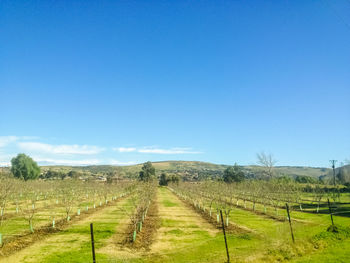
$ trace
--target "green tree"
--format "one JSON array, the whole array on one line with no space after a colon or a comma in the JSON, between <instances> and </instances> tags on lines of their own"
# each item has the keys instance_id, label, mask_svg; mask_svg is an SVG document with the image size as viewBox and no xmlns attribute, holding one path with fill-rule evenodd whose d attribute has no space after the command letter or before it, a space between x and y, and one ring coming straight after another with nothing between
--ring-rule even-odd
<instances>
[{"instance_id":1,"label":"green tree","mask_svg":"<svg viewBox=\"0 0 350 263\"><path fill-rule=\"evenodd\" d=\"M18 154L16 157L12 158L11 163L11 171L15 177L22 179L26 181L30 179L37 179L40 173L40 168L34 160L30 157L24 154Z\"/></svg>"},{"instance_id":2,"label":"green tree","mask_svg":"<svg viewBox=\"0 0 350 263\"><path fill-rule=\"evenodd\" d=\"M152 164L151 162L147 162L143 164L142 169L139 174L139 177L141 181L148 181L152 180L155 176L155 169Z\"/></svg>"},{"instance_id":3,"label":"green tree","mask_svg":"<svg viewBox=\"0 0 350 263\"><path fill-rule=\"evenodd\" d=\"M224 172L223 180L227 183L236 182L240 182L244 180L245 179L244 174L244 173L240 167L236 164L233 166L231 166L227 168Z\"/></svg>"},{"instance_id":4,"label":"green tree","mask_svg":"<svg viewBox=\"0 0 350 263\"><path fill-rule=\"evenodd\" d=\"M170 177L170 181L173 183L174 183L178 184L180 180L179 176L175 175L173 175Z\"/></svg>"},{"instance_id":5,"label":"green tree","mask_svg":"<svg viewBox=\"0 0 350 263\"><path fill-rule=\"evenodd\" d=\"M160 177L159 184L159 185L163 186L167 186L168 184L168 180L170 179L168 179L166 174L164 173L162 173Z\"/></svg>"}]
</instances>

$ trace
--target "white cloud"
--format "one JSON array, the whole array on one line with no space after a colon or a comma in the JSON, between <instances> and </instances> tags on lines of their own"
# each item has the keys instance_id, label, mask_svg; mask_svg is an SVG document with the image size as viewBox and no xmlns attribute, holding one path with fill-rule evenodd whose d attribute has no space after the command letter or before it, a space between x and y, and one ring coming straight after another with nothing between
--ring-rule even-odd
<instances>
[{"instance_id":1,"label":"white cloud","mask_svg":"<svg viewBox=\"0 0 350 263\"><path fill-rule=\"evenodd\" d=\"M143 153L160 154L200 154L201 152L196 151L192 151L191 148L172 148L168 149L152 148L142 148L144 149L139 149L138 152Z\"/></svg>"},{"instance_id":2,"label":"white cloud","mask_svg":"<svg viewBox=\"0 0 350 263\"><path fill-rule=\"evenodd\" d=\"M116 160L111 160L110 163L112 165L118 165L122 166L133 165L140 163L140 162L131 161L125 162L120 161Z\"/></svg>"},{"instance_id":3,"label":"white cloud","mask_svg":"<svg viewBox=\"0 0 350 263\"><path fill-rule=\"evenodd\" d=\"M0 136L0 147L4 147L11 143L12 143L18 140L20 138L16 136Z\"/></svg>"},{"instance_id":4,"label":"white cloud","mask_svg":"<svg viewBox=\"0 0 350 263\"><path fill-rule=\"evenodd\" d=\"M146 147L140 148L128 147L130 148L124 147L121 147L117 148L113 148L114 151L123 152L121 153L132 152L144 153L153 154L199 154L202 152L194 151L190 148L182 148L178 147L167 149L158 148L154 147Z\"/></svg>"},{"instance_id":5,"label":"white cloud","mask_svg":"<svg viewBox=\"0 0 350 263\"><path fill-rule=\"evenodd\" d=\"M11 164L10 160L14 157L14 155L8 154L2 154L0 151L0 166L10 166Z\"/></svg>"},{"instance_id":6,"label":"white cloud","mask_svg":"<svg viewBox=\"0 0 350 263\"><path fill-rule=\"evenodd\" d=\"M18 147L24 150L29 151L45 153L54 154L69 154L88 155L97 154L105 150L103 148L95 146L83 145L53 145L36 142L18 142Z\"/></svg>"},{"instance_id":7,"label":"white cloud","mask_svg":"<svg viewBox=\"0 0 350 263\"><path fill-rule=\"evenodd\" d=\"M121 147L117 148L113 148L114 151L125 152L133 152L137 151L137 149L132 147Z\"/></svg>"},{"instance_id":8,"label":"white cloud","mask_svg":"<svg viewBox=\"0 0 350 263\"><path fill-rule=\"evenodd\" d=\"M45 158L34 158L36 157L32 158L37 162L42 165L69 165L73 166L88 165L96 165L101 164L101 161L97 159L76 160L59 159Z\"/></svg>"}]
</instances>

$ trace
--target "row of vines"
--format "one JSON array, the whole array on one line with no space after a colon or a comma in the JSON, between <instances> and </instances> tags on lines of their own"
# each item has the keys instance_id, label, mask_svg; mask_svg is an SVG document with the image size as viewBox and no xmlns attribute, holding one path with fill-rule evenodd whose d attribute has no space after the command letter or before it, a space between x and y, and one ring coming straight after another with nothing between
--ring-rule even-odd
<instances>
[{"instance_id":1,"label":"row of vines","mask_svg":"<svg viewBox=\"0 0 350 263\"><path fill-rule=\"evenodd\" d=\"M238 183L228 183L210 181L195 183L186 183L172 184L168 187L181 198L187 201L197 209L208 213L211 218L215 212L217 220L219 222L219 211L222 210L225 215L226 226L229 226L229 215L233 207L237 207L261 214L261 213L277 220L286 220L285 212L280 210L285 210L285 205L287 202L292 210L298 210L302 212L307 212L320 213L320 207L326 207L328 197L335 201L340 198L332 192L328 192L321 186L315 185L310 192L305 193L304 187L299 184L291 182L265 181L252 180Z\"/></svg>"},{"instance_id":2,"label":"row of vines","mask_svg":"<svg viewBox=\"0 0 350 263\"><path fill-rule=\"evenodd\" d=\"M72 218L94 210L107 205L133 191L137 184L127 181L110 184L95 182L85 182L76 180L48 181L23 181L5 177L0 179L0 247L8 242L29 233L34 233L36 229L49 228L55 229L58 223L63 224L68 223Z\"/></svg>"},{"instance_id":3,"label":"row of vines","mask_svg":"<svg viewBox=\"0 0 350 263\"><path fill-rule=\"evenodd\" d=\"M123 211L129 215L130 224L128 241L135 242L138 235L143 229L143 225L148 215L149 210L151 206L155 202L157 185L154 181L142 181L137 184L130 198L130 203L131 209Z\"/></svg>"}]
</instances>

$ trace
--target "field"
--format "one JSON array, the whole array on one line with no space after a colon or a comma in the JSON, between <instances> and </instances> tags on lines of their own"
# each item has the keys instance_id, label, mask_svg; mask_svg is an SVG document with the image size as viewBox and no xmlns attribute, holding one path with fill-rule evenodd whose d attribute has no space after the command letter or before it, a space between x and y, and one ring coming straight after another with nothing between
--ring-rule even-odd
<instances>
[{"instance_id":1,"label":"field","mask_svg":"<svg viewBox=\"0 0 350 263\"><path fill-rule=\"evenodd\" d=\"M250 1L234 0L212 1L165 0L157 1L86 1L0 0L0 263L220 263L311 262L350 263L350 33L350 0L298 1Z\"/></svg>"},{"instance_id":2,"label":"field","mask_svg":"<svg viewBox=\"0 0 350 263\"><path fill-rule=\"evenodd\" d=\"M346 262L350 255L350 220L347 215L334 213L333 219L338 232L327 231L331 223L328 207L323 204L330 196L324 195L317 206L313 201L313 193L299 195L296 189L284 195L280 192L275 195L280 198L279 202L264 202L265 194L270 194L270 200L274 199L269 189L276 186L265 184L257 185L266 191L259 191L259 196L252 196L247 193L247 189L257 190L252 184L245 183L229 185L211 182L203 183L183 183L160 187L153 183L144 183L132 181L124 181L114 184L80 182L76 181L63 182L39 182L21 183L16 193L20 193L17 201L13 193L8 199L3 214L1 229L3 245L2 243L0 262L92 262L92 252L90 234L90 223L93 223L96 255L97 262L223 262L227 261L222 225L218 212L222 210L231 262ZM343 193L337 202L331 202L344 210L349 210L349 194ZM292 241L290 227L284 203L286 199L291 209L291 221L295 242ZM298 200L304 200L301 208ZM71 210L67 216L67 208Z\"/></svg>"}]
</instances>

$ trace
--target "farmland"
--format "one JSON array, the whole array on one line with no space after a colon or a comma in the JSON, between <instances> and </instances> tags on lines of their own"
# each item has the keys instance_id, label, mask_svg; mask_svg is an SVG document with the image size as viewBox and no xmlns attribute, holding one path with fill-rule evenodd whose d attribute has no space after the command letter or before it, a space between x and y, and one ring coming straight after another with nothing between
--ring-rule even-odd
<instances>
[{"instance_id":1,"label":"farmland","mask_svg":"<svg viewBox=\"0 0 350 263\"><path fill-rule=\"evenodd\" d=\"M185 263L342 262L350 263L350 51L350 0L330 1L168 1L74 1L0 0L0 241L0 263Z\"/></svg>"},{"instance_id":2,"label":"farmland","mask_svg":"<svg viewBox=\"0 0 350 263\"><path fill-rule=\"evenodd\" d=\"M345 262L350 256L350 244L349 193L334 194L321 189L314 185L311 191L305 192L303 186L290 182L248 180L243 182L227 184L219 181L177 182L161 187L156 180L147 181L125 180L110 183L75 180L41 181L20 181L8 178L1 181L2 187L1 228L2 242L0 262L88 262L92 260L90 233L90 223L93 223L96 255L97 262L226 262L226 254L222 226L224 222L231 262L275 262L279 261L304 262ZM328 200L333 208L333 218L337 231L327 231L332 224L329 213ZM291 224L295 241L292 240L290 226L286 211L286 202L290 209ZM220 216L220 209L223 214L223 223Z\"/></svg>"}]
</instances>

